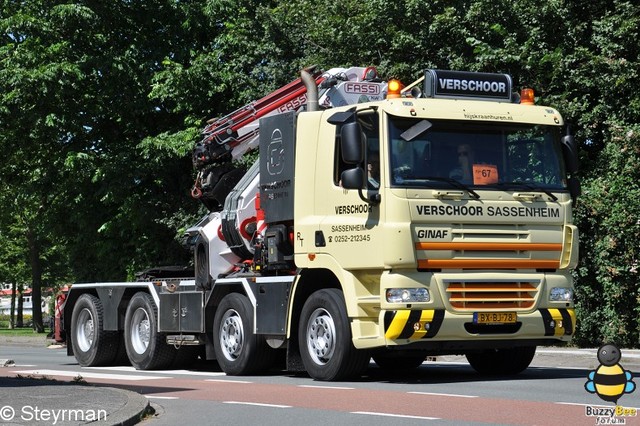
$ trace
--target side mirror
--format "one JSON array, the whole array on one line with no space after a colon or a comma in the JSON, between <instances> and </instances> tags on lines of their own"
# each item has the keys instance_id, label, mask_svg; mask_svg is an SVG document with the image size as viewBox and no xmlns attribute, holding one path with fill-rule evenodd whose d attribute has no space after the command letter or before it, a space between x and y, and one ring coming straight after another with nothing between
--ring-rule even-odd
<instances>
[{"instance_id":1,"label":"side mirror","mask_svg":"<svg viewBox=\"0 0 640 426\"><path fill-rule=\"evenodd\" d=\"M567 172L572 174L578 171L579 166L578 153L577 147L573 135L567 135L562 138L562 151L567 170Z\"/></svg>"},{"instance_id":2,"label":"side mirror","mask_svg":"<svg viewBox=\"0 0 640 426\"><path fill-rule=\"evenodd\" d=\"M341 152L343 161L348 164L360 164L364 162L365 148L365 141L360 123L354 122L344 124L341 129Z\"/></svg>"},{"instance_id":3,"label":"side mirror","mask_svg":"<svg viewBox=\"0 0 640 426\"><path fill-rule=\"evenodd\" d=\"M341 183L343 188L348 189L362 189L366 186L365 175L364 170L360 167L354 167L356 168L349 169L342 172L341 177Z\"/></svg>"},{"instance_id":4,"label":"side mirror","mask_svg":"<svg viewBox=\"0 0 640 426\"><path fill-rule=\"evenodd\" d=\"M580 181L575 178L572 177L568 179L568 188L573 201L574 206L576 204L577 198L582 194Z\"/></svg>"}]
</instances>

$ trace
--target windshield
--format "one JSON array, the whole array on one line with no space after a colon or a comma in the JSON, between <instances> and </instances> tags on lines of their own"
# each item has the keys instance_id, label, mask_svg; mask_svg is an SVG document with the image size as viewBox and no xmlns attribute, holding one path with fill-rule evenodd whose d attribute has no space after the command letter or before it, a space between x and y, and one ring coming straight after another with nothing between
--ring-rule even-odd
<instances>
[{"instance_id":1,"label":"windshield","mask_svg":"<svg viewBox=\"0 0 640 426\"><path fill-rule=\"evenodd\" d=\"M560 129L552 126L492 122L488 123L472 123L465 121L412 119L390 117L389 123L391 178L391 184L395 187L435 187L452 186L510 188L530 187L544 189L566 189L560 144Z\"/></svg>"}]
</instances>

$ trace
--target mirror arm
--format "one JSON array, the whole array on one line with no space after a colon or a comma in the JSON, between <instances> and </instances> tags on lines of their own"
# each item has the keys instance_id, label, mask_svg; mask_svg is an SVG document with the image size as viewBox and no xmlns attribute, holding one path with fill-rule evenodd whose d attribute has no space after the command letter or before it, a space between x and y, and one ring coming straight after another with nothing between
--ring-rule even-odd
<instances>
[{"instance_id":1,"label":"mirror arm","mask_svg":"<svg viewBox=\"0 0 640 426\"><path fill-rule=\"evenodd\" d=\"M364 196L362 188L360 188L359 190L358 188L358 193L361 200L373 206L377 206L379 205L381 201L381 197L379 193L377 192L373 194L371 194L368 198Z\"/></svg>"}]
</instances>

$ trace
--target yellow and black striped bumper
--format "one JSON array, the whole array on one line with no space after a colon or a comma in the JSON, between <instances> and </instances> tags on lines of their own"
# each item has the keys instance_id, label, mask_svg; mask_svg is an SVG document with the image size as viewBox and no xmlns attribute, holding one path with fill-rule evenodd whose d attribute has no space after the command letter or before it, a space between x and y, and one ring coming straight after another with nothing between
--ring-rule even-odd
<instances>
[{"instance_id":1,"label":"yellow and black striped bumper","mask_svg":"<svg viewBox=\"0 0 640 426\"><path fill-rule=\"evenodd\" d=\"M449 340L467 339L480 334L487 336L504 335L506 339L509 334L518 338L540 338L551 337L565 341L571 337L575 331L576 318L574 309L566 309L540 309L536 311L524 314L518 314L518 322L501 328L494 326L479 326L473 324L473 313L463 314L450 314L441 309L431 310L407 310L387 311L383 313L384 331L384 337L388 340L408 340L415 341L435 338Z\"/></svg>"},{"instance_id":2,"label":"yellow and black striped bumper","mask_svg":"<svg viewBox=\"0 0 640 426\"><path fill-rule=\"evenodd\" d=\"M401 310L397 311L387 311L384 317L385 337L388 339L413 339L432 338L437 334L444 319L444 310Z\"/></svg>"},{"instance_id":3,"label":"yellow and black striped bumper","mask_svg":"<svg viewBox=\"0 0 640 426\"><path fill-rule=\"evenodd\" d=\"M542 316L545 329L545 336L553 336L572 335L575 331L576 320L575 309L539 309Z\"/></svg>"}]
</instances>

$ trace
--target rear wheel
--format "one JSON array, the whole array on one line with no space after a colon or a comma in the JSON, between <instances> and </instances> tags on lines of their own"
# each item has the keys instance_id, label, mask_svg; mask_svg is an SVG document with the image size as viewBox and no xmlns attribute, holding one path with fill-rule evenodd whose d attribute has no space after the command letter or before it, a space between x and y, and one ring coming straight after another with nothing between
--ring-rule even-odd
<instances>
[{"instance_id":1,"label":"rear wheel","mask_svg":"<svg viewBox=\"0 0 640 426\"><path fill-rule=\"evenodd\" d=\"M125 344L128 357L135 369L144 370L161 369L170 366L176 355L176 349L166 344L166 334L158 332L157 319L157 307L148 293L138 292L131 299L125 315Z\"/></svg>"},{"instance_id":2,"label":"rear wheel","mask_svg":"<svg viewBox=\"0 0 640 426\"><path fill-rule=\"evenodd\" d=\"M276 351L268 346L263 336L255 335L252 330L253 322L253 308L248 298L240 293L230 293L222 299L214 317L214 334L213 339L216 358L222 370L229 375L246 375L261 372L272 366L275 360Z\"/></svg>"},{"instance_id":3,"label":"rear wheel","mask_svg":"<svg viewBox=\"0 0 640 426\"><path fill-rule=\"evenodd\" d=\"M535 354L536 346L527 346L521 347L497 349L492 349L466 354L466 358L470 364L478 373L492 375L512 375L520 373L529 366Z\"/></svg>"},{"instance_id":4,"label":"rear wheel","mask_svg":"<svg viewBox=\"0 0 640 426\"><path fill-rule=\"evenodd\" d=\"M313 293L305 303L301 314L299 330L299 341L301 357L306 370L313 379L329 381L344 379L361 374L367 368L370 358L369 351L358 350L353 346L349 322L342 292L336 289L324 289Z\"/></svg>"},{"instance_id":5,"label":"rear wheel","mask_svg":"<svg viewBox=\"0 0 640 426\"><path fill-rule=\"evenodd\" d=\"M114 360L118 352L119 342L119 336L117 331L107 331L103 330L104 313L102 304L99 298L90 294L83 294L78 299L73 309L71 322L72 326L71 341L74 355L79 364L84 367L93 366L110 365Z\"/></svg>"}]
</instances>

